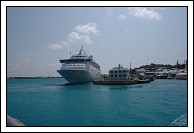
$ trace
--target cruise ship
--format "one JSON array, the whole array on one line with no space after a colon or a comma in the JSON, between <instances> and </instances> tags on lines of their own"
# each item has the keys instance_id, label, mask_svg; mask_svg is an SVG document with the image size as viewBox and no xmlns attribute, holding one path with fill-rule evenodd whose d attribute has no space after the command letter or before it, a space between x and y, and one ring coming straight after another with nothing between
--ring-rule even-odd
<instances>
[{"instance_id":1,"label":"cruise ship","mask_svg":"<svg viewBox=\"0 0 194 133\"><path fill-rule=\"evenodd\" d=\"M61 70L57 70L58 73L70 83L84 83L91 82L94 80L100 79L101 77L101 72L100 67L93 59L92 55L88 56L84 50L82 46L78 54L74 55L73 55L68 59L63 59L59 60L62 65L60 69Z\"/></svg>"}]
</instances>

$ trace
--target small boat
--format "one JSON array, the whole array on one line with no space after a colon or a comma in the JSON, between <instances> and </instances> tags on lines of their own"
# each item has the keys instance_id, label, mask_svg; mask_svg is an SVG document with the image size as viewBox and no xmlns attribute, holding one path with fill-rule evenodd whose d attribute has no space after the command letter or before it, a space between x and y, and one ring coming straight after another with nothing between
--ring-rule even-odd
<instances>
[{"instance_id":1,"label":"small boat","mask_svg":"<svg viewBox=\"0 0 194 133\"><path fill-rule=\"evenodd\" d=\"M187 73L185 72L183 73L179 73L175 75L175 77L176 79L187 80Z\"/></svg>"}]
</instances>

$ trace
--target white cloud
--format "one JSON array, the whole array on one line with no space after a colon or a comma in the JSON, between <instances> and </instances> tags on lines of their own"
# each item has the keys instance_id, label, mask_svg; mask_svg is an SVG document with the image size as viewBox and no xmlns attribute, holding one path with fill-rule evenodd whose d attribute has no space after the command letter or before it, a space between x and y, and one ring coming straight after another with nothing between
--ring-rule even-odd
<instances>
[{"instance_id":1,"label":"white cloud","mask_svg":"<svg viewBox=\"0 0 194 133\"><path fill-rule=\"evenodd\" d=\"M8 63L8 67L9 71L18 71L19 70L26 69L26 66L27 68L30 64L31 66L31 60L27 57L25 57L21 55L19 55L17 59L16 58L15 62L10 62Z\"/></svg>"},{"instance_id":2,"label":"white cloud","mask_svg":"<svg viewBox=\"0 0 194 133\"><path fill-rule=\"evenodd\" d=\"M65 41L61 41L63 42L56 44L58 43L54 43L49 45L49 49L54 50L59 50L65 47L68 47L70 45Z\"/></svg>"},{"instance_id":3,"label":"white cloud","mask_svg":"<svg viewBox=\"0 0 194 133\"><path fill-rule=\"evenodd\" d=\"M69 45L66 41L62 41L62 46L64 47L68 47Z\"/></svg>"},{"instance_id":4,"label":"white cloud","mask_svg":"<svg viewBox=\"0 0 194 133\"><path fill-rule=\"evenodd\" d=\"M72 44L80 43L85 44L92 44L92 35L100 35L97 29L97 24L95 23L90 22L84 25L80 25L80 24L74 27L72 32L70 32L65 40L60 43L54 43L49 45L49 48L52 50L59 50L65 47L67 47L71 45Z\"/></svg>"},{"instance_id":5,"label":"white cloud","mask_svg":"<svg viewBox=\"0 0 194 133\"><path fill-rule=\"evenodd\" d=\"M89 23L85 25L78 25L74 28L75 32L77 32L81 34L81 33L89 35L87 34L98 34L97 25L94 23L90 23L92 22Z\"/></svg>"},{"instance_id":6,"label":"white cloud","mask_svg":"<svg viewBox=\"0 0 194 133\"><path fill-rule=\"evenodd\" d=\"M122 21L126 20L127 16L123 15L119 15L118 18L121 22Z\"/></svg>"},{"instance_id":7,"label":"white cloud","mask_svg":"<svg viewBox=\"0 0 194 133\"><path fill-rule=\"evenodd\" d=\"M49 47L51 50L58 50L62 48L62 46L58 44L54 43L55 44L50 44Z\"/></svg>"},{"instance_id":8,"label":"white cloud","mask_svg":"<svg viewBox=\"0 0 194 133\"><path fill-rule=\"evenodd\" d=\"M68 35L70 36L68 37L70 42L74 44L75 43L80 43L91 44L92 43L91 38L89 35L83 35L76 32L72 32Z\"/></svg>"},{"instance_id":9,"label":"white cloud","mask_svg":"<svg viewBox=\"0 0 194 133\"><path fill-rule=\"evenodd\" d=\"M81 43L90 44L92 43L91 36L94 35L99 35L99 33L97 29L97 25L95 23L91 23L90 21L90 23L83 25L77 25L74 29L68 36L68 40L69 42L74 44L75 43Z\"/></svg>"},{"instance_id":10,"label":"white cloud","mask_svg":"<svg viewBox=\"0 0 194 133\"><path fill-rule=\"evenodd\" d=\"M68 37L70 42L72 43L76 43L79 39L80 41L80 37L79 33L75 32L71 32Z\"/></svg>"},{"instance_id":11,"label":"white cloud","mask_svg":"<svg viewBox=\"0 0 194 133\"><path fill-rule=\"evenodd\" d=\"M142 19L155 20L161 20L162 18L160 14L157 12L153 10L155 9L151 8L139 7L130 7L129 9L128 7L129 14L135 17L142 18Z\"/></svg>"},{"instance_id":12,"label":"white cloud","mask_svg":"<svg viewBox=\"0 0 194 133\"><path fill-rule=\"evenodd\" d=\"M26 57L20 56L19 55L19 60L22 62L20 62L22 65L31 63L30 59Z\"/></svg>"},{"instance_id":13,"label":"white cloud","mask_svg":"<svg viewBox=\"0 0 194 133\"><path fill-rule=\"evenodd\" d=\"M81 37L81 41L82 41L87 44L91 44L92 43L91 38L90 36L84 35L79 36Z\"/></svg>"}]
</instances>

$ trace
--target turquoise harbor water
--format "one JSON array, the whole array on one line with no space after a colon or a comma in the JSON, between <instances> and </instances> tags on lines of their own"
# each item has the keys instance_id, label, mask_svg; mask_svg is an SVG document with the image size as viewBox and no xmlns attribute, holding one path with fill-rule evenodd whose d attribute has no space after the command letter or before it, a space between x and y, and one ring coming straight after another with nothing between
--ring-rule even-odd
<instances>
[{"instance_id":1,"label":"turquoise harbor water","mask_svg":"<svg viewBox=\"0 0 194 133\"><path fill-rule=\"evenodd\" d=\"M94 85L90 83L78 85L64 85L65 80L61 78L50 78L46 79L15 79L7 80L7 114L18 119L27 126L180 126L187 126L187 81L183 80L165 80L159 79L147 84L125 85Z\"/></svg>"}]
</instances>

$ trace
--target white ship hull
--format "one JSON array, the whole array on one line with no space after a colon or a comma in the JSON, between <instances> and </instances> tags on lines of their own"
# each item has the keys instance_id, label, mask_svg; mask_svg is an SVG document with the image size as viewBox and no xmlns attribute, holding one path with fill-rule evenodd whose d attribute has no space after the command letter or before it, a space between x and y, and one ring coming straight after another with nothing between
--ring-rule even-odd
<instances>
[{"instance_id":1,"label":"white ship hull","mask_svg":"<svg viewBox=\"0 0 194 133\"><path fill-rule=\"evenodd\" d=\"M57 70L58 73L70 83L84 83L91 82L95 79L97 79L101 77L101 74L99 73L93 72L93 73L87 70Z\"/></svg>"}]
</instances>

